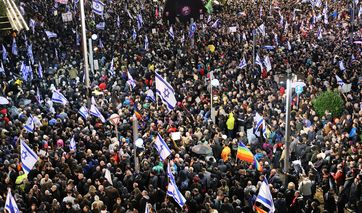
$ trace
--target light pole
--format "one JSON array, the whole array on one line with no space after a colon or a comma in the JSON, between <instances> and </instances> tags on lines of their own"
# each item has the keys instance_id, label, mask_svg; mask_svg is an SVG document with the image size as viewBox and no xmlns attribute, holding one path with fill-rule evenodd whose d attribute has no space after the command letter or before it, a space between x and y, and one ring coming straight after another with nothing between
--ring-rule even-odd
<instances>
[{"instance_id":1,"label":"light pole","mask_svg":"<svg viewBox=\"0 0 362 213\"><path fill-rule=\"evenodd\" d=\"M85 20L84 1L85 0L80 0L80 8L81 22L82 38L82 42L83 56L84 62L85 80L87 90L90 89L89 69L88 65L87 48L86 29ZM87 94L88 96L88 91Z\"/></svg>"},{"instance_id":2,"label":"light pole","mask_svg":"<svg viewBox=\"0 0 362 213\"><path fill-rule=\"evenodd\" d=\"M290 163L289 161L290 149L290 121L291 101L292 90L291 77L291 69L289 63L288 66L286 73L287 73L286 87L286 114L285 133L285 149L284 168L284 172L288 172Z\"/></svg>"},{"instance_id":3,"label":"light pole","mask_svg":"<svg viewBox=\"0 0 362 213\"><path fill-rule=\"evenodd\" d=\"M136 116L133 116L132 119L133 136L133 141L134 145L133 149L134 148L133 152L134 156L135 172L138 173L139 173L140 169L139 165L139 161L137 155L137 149L136 142L138 138L138 121Z\"/></svg>"},{"instance_id":4,"label":"light pole","mask_svg":"<svg viewBox=\"0 0 362 213\"><path fill-rule=\"evenodd\" d=\"M94 73L94 63L93 48L92 40L96 41L95 40L99 37L95 34L93 34L88 40L89 56L90 67L91 73Z\"/></svg>"}]
</instances>

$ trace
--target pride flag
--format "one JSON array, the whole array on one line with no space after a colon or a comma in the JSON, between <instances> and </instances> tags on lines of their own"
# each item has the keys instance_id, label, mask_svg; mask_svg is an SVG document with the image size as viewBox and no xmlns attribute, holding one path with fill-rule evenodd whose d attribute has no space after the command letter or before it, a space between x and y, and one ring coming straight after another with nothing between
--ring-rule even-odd
<instances>
[{"instance_id":1,"label":"pride flag","mask_svg":"<svg viewBox=\"0 0 362 213\"><path fill-rule=\"evenodd\" d=\"M248 163L253 163L254 161L254 156L250 150L240 141L238 145L237 156L237 158L243 161L250 162Z\"/></svg>"},{"instance_id":2,"label":"pride flag","mask_svg":"<svg viewBox=\"0 0 362 213\"><path fill-rule=\"evenodd\" d=\"M263 172L263 168L254 156L253 168L254 167L257 171L262 172Z\"/></svg>"}]
</instances>

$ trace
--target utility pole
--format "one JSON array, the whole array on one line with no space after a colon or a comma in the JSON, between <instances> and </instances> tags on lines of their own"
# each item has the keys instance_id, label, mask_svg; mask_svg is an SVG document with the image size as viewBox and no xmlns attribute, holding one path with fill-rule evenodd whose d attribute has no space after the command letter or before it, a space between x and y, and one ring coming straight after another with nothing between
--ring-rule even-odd
<instances>
[{"instance_id":1,"label":"utility pole","mask_svg":"<svg viewBox=\"0 0 362 213\"><path fill-rule=\"evenodd\" d=\"M284 172L288 172L290 164L289 160L290 158L290 121L291 101L292 91L291 76L292 78L291 72L291 68L289 64L288 63L288 67L286 71L287 76L286 85L287 89L286 94L286 110L285 137L285 149L284 168Z\"/></svg>"},{"instance_id":2,"label":"utility pole","mask_svg":"<svg viewBox=\"0 0 362 213\"><path fill-rule=\"evenodd\" d=\"M140 169L139 164L139 160L137 156L137 148L136 143L135 145L137 138L138 140L138 121L136 116L133 116L132 119L133 135L133 150L134 158L135 172L138 173L139 173Z\"/></svg>"}]
</instances>

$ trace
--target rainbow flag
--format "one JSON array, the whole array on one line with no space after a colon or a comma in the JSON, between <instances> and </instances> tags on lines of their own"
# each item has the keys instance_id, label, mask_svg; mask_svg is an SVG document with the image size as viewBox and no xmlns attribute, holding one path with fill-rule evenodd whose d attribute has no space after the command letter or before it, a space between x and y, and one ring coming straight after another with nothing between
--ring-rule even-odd
<instances>
[{"instance_id":1,"label":"rainbow flag","mask_svg":"<svg viewBox=\"0 0 362 213\"><path fill-rule=\"evenodd\" d=\"M134 106L134 113L136 117L138 120L142 120L142 116L143 117L140 112L138 108L138 105L135 101Z\"/></svg>"},{"instance_id":2,"label":"rainbow flag","mask_svg":"<svg viewBox=\"0 0 362 213\"><path fill-rule=\"evenodd\" d=\"M266 213L268 212L259 207L255 205L254 204L255 212L260 213Z\"/></svg>"},{"instance_id":3,"label":"rainbow flag","mask_svg":"<svg viewBox=\"0 0 362 213\"><path fill-rule=\"evenodd\" d=\"M250 150L240 141L238 145L237 156L237 158L243 161L250 162L248 163L253 163L254 161L254 156Z\"/></svg>"},{"instance_id":4,"label":"rainbow flag","mask_svg":"<svg viewBox=\"0 0 362 213\"><path fill-rule=\"evenodd\" d=\"M253 168L254 167L257 171L262 172L263 172L263 168L254 156Z\"/></svg>"}]
</instances>

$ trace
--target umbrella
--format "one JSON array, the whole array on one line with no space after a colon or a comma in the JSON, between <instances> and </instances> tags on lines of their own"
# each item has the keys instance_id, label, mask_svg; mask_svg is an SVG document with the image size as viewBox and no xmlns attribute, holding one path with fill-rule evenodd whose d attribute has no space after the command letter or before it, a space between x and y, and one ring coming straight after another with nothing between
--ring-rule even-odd
<instances>
[{"instance_id":1,"label":"umbrella","mask_svg":"<svg viewBox=\"0 0 362 213\"><path fill-rule=\"evenodd\" d=\"M4 97L0 96L0 105L6 105L11 103Z\"/></svg>"},{"instance_id":2,"label":"umbrella","mask_svg":"<svg viewBox=\"0 0 362 213\"><path fill-rule=\"evenodd\" d=\"M196 145L192 147L192 151L197 154L204 155L208 155L212 154L212 149L209 145L205 144L199 144L197 145Z\"/></svg>"}]
</instances>

